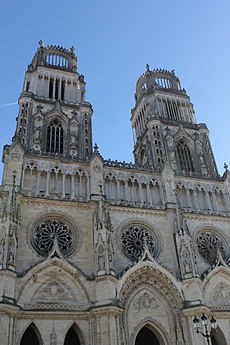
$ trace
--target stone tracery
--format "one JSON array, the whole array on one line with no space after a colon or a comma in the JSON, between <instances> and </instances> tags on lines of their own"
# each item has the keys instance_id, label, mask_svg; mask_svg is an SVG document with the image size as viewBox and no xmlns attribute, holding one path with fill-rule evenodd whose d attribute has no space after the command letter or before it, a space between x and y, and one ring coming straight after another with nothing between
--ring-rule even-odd
<instances>
[{"instance_id":1,"label":"stone tracery","mask_svg":"<svg viewBox=\"0 0 230 345\"><path fill-rule=\"evenodd\" d=\"M122 249L126 256L130 258L131 260L135 260L141 257L144 251L144 247L145 243L144 244L145 241L153 257L156 257L159 253L159 248L158 241L156 236L153 232L146 228L142 226L135 225L135 226L131 225L124 230L121 236Z\"/></svg>"},{"instance_id":2,"label":"stone tracery","mask_svg":"<svg viewBox=\"0 0 230 345\"><path fill-rule=\"evenodd\" d=\"M105 189L106 199L113 203L119 203L123 205L128 204L134 206L140 206L161 208L163 203L161 187L158 181L148 175L144 176L140 176L136 174L130 174L126 173L118 175L114 172L110 172L104 174Z\"/></svg>"},{"instance_id":3,"label":"stone tracery","mask_svg":"<svg viewBox=\"0 0 230 345\"><path fill-rule=\"evenodd\" d=\"M223 257L226 258L227 250L227 246L223 239L218 235L211 232L205 231L207 232L202 232L197 238L196 242L197 248L199 253L206 262L212 265L214 264L217 258L218 252L219 251L220 251Z\"/></svg>"},{"instance_id":4,"label":"stone tracery","mask_svg":"<svg viewBox=\"0 0 230 345\"><path fill-rule=\"evenodd\" d=\"M59 248L63 255L69 255L73 251L75 244L73 232L69 226L61 221L52 219L43 221L37 226L33 232L32 237L32 244L34 248L37 252L43 256L47 256L52 248L54 244L56 238Z\"/></svg>"},{"instance_id":5,"label":"stone tracery","mask_svg":"<svg viewBox=\"0 0 230 345\"><path fill-rule=\"evenodd\" d=\"M87 199L89 190L88 183L88 174L86 170L80 168L72 167L74 166L69 167L64 164L56 164L50 165L45 162L37 161L39 162L31 161L26 161L25 165L23 177L23 186L25 189L25 194L34 195L40 197L48 197L54 199L64 199L71 200L80 199L84 201ZM30 187L28 190L28 185Z\"/></svg>"}]
</instances>

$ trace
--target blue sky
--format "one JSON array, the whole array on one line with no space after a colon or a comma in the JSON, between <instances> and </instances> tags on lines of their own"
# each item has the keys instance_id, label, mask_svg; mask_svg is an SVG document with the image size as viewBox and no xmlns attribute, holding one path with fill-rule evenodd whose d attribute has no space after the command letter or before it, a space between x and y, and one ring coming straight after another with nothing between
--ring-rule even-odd
<instances>
[{"instance_id":1,"label":"blue sky","mask_svg":"<svg viewBox=\"0 0 230 345\"><path fill-rule=\"evenodd\" d=\"M145 70L146 62L153 68L174 69L194 105L197 121L206 123L210 131L210 136L219 171L223 175L223 162L230 163L228 151L230 140L230 112L229 108L230 88L230 1L200 0L187 1L183 0L87 0L45 1L33 2L25 0L17 1L1 1L0 10L0 28L1 48L0 61L1 77L0 110L1 125L0 130L0 149L5 143L10 143L15 130L15 121L18 111L17 104L4 106L4 104L16 103L22 88L25 70L31 61L41 39L47 44L58 44L68 48L75 46L78 59L78 71L85 75L87 86L86 99L91 102L94 108L93 125L93 137L103 157L120 160L132 161L133 142L130 121L130 111L134 104L135 84L138 78Z\"/></svg>"}]
</instances>

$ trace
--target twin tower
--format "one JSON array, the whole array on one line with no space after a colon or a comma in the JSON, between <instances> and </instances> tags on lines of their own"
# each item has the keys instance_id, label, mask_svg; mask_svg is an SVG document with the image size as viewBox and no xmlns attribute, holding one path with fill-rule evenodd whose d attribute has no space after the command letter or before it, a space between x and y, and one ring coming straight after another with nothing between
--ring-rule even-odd
<instances>
[{"instance_id":1,"label":"twin tower","mask_svg":"<svg viewBox=\"0 0 230 345\"><path fill-rule=\"evenodd\" d=\"M174 72L160 69L150 70L149 65L136 83L135 105L130 116L135 139L134 150L134 163L105 160L100 154L96 145L92 148L92 105L84 99L86 86L83 75L78 73L76 56L73 47L69 50L59 46L46 46L41 42L26 72L23 89L20 95L16 130L11 144L4 147L3 154L4 169L2 184L0 188L0 345L11 345L200 345L203 337L192 329L195 315L196 325L203 313L208 319L213 313L219 324L209 329L209 339L214 344L227 345L229 337L230 307L230 233L230 176L227 167L223 177L219 177L210 143L206 124L196 124L192 103Z\"/></svg>"},{"instance_id":2,"label":"twin tower","mask_svg":"<svg viewBox=\"0 0 230 345\"><path fill-rule=\"evenodd\" d=\"M26 153L39 157L47 157L86 162L92 157L92 105L85 100L85 86L84 75L77 73L77 58L74 52L74 47L68 50L58 46L51 46L45 47L41 41L40 46L27 70L22 93L19 99L19 105L20 109L14 141L20 141ZM207 127L203 124L196 124L193 107L185 90L181 88L180 82L173 71L159 70L151 71L147 64L146 71L137 81L135 97L135 106L132 111L131 121L135 136L134 158L136 167L149 169L160 172L167 161L175 172L179 174L209 178L215 178L217 174L216 166L209 141Z\"/></svg>"}]
</instances>

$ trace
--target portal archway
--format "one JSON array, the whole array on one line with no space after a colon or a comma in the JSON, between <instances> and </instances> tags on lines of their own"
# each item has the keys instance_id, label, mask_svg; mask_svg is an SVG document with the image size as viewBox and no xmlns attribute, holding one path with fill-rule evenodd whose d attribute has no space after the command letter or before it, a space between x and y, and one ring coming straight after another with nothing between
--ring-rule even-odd
<instances>
[{"instance_id":1,"label":"portal archway","mask_svg":"<svg viewBox=\"0 0 230 345\"><path fill-rule=\"evenodd\" d=\"M20 345L29 345L33 344L34 345L42 345L42 342L41 337L38 330L36 326L32 323L25 331L23 335L21 340Z\"/></svg>"},{"instance_id":2,"label":"portal archway","mask_svg":"<svg viewBox=\"0 0 230 345\"><path fill-rule=\"evenodd\" d=\"M138 334L137 334L135 342L135 345L161 345L157 337L148 327L144 326L145 327L142 327Z\"/></svg>"},{"instance_id":3,"label":"portal archway","mask_svg":"<svg viewBox=\"0 0 230 345\"><path fill-rule=\"evenodd\" d=\"M73 324L68 331L65 338L64 345L81 345L79 338L76 331L76 328Z\"/></svg>"}]
</instances>

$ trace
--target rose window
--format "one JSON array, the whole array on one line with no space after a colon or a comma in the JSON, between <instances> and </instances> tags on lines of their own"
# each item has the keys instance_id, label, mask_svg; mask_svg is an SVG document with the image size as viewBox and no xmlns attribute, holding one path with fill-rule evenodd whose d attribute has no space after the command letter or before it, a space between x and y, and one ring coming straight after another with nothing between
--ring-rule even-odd
<instances>
[{"instance_id":1,"label":"rose window","mask_svg":"<svg viewBox=\"0 0 230 345\"><path fill-rule=\"evenodd\" d=\"M146 243L151 254L154 257L158 256L159 252L157 239L155 235L148 229L137 226L130 226L124 230L121 236L122 248L126 256L133 260L140 258L143 254L145 246L145 242Z\"/></svg>"},{"instance_id":2,"label":"rose window","mask_svg":"<svg viewBox=\"0 0 230 345\"><path fill-rule=\"evenodd\" d=\"M47 256L51 250L54 244L55 238L59 248L63 255L69 255L74 249L74 238L73 233L69 226L60 221L54 220L47 220L41 222L36 228L33 233L32 244L36 251L43 256Z\"/></svg>"},{"instance_id":3,"label":"rose window","mask_svg":"<svg viewBox=\"0 0 230 345\"><path fill-rule=\"evenodd\" d=\"M224 259L226 255L226 244L225 244L223 239L220 238L220 237L213 233L206 232L199 235L196 242L197 244L197 248L200 254L206 262L212 265L214 264L217 258L218 250L220 251Z\"/></svg>"}]
</instances>

